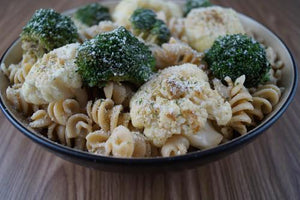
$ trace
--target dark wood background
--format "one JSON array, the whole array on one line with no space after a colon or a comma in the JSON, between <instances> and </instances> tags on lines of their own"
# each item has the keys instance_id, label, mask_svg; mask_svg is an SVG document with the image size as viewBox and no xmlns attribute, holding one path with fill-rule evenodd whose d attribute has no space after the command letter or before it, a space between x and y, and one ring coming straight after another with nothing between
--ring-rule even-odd
<instances>
[{"instance_id":1,"label":"dark wood background","mask_svg":"<svg viewBox=\"0 0 300 200\"><path fill-rule=\"evenodd\" d=\"M295 99L281 119L266 132L252 143L241 150L221 160L193 170L173 173L165 173L154 175L144 174L136 175L109 173L86 168L65 161L53 155L31 141L19 132L0 113L0 199L281 199L300 199L300 94L298 89ZM215 4L231 7L257 20L266 25L279 35L291 49L298 63L300 59L300 0L288 0L282 1L278 0L250 1L230 0L226 1L214 0ZM37 8L54 8L61 11L79 6L87 2L83 0L0 0L0 51L1 55L17 37L22 27Z\"/></svg>"}]
</instances>

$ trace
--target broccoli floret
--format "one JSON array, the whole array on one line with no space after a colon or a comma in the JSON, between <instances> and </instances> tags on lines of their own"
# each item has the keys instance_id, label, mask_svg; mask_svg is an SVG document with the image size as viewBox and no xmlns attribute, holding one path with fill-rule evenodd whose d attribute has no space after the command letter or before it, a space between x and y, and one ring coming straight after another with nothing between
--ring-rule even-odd
<instances>
[{"instance_id":1,"label":"broccoli floret","mask_svg":"<svg viewBox=\"0 0 300 200\"><path fill-rule=\"evenodd\" d=\"M128 81L133 83L139 85L148 80L155 70L155 60L148 47L123 27L120 27L112 31L100 34L94 38L86 41L79 47L76 59L76 63L78 67L78 72L82 76L84 83L91 87L96 86L102 87L106 81Z\"/></svg>"},{"instance_id":2,"label":"broccoli floret","mask_svg":"<svg viewBox=\"0 0 300 200\"><path fill-rule=\"evenodd\" d=\"M149 9L139 8L140 9L136 9L132 15L131 14L130 20L134 29L136 30L143 31L150 31L154 24L155 24L157 15L156 14L155 12Z\"/></svg>"},{"instance_id":3,"label":"broccoli floret","mask_svg":"<svg viewBox=\"0 0 300 200\"><path fill-rule=\"evenodd\" d=\"M239 34L234 34L220 37L216 40L211 48L207 51L205 55L205 59L209 66L214 76L222 80L228 75L233 81L242 75L246 75L245 87L254 87L261 83L264 83L268 78L268 73L270 69L270 65L268 61L264 47L259 43L252 38L245 35Z\"/></svg>"},{"instance_id":4,"label":"broccoli floret","mask_svg":"<svg viewBox=\"0 0 300 200\"><path fill-rule=\"evenodd\" d=\"M88 26L91 26L96 25L101 21L107 20L111 20L111 19L108 7L103 6L98 3L92 3L90 4L89 4L80 8L75 12L74 17L76 19L82 23Z\"/></svg>"},{"instance_id":5,"label":"broccoli floret","mask_svg":"<svg viewBox=\"0 0 300 200\"><path fill-rule=\"evenodd\" d=\"M169 41L171 35L170 31L166 25L162 20L157 20L154 25L150 32L150 35L155 38L154 43L156 43L160 45Z\"/></svg>"},{"instance_id":6,"label":"broccoli floret","mask_svg":"<svg viewBox=\"0 0 300 200\"><path fill-rule=\"evenodd\" d=\"M131 23L133 28L133 33L143 38L145 41L155 43L160 45L163 43L168 42L169 39L171 35L170 31L167 26L162 20L158 19L156 13L149 9L138 8L140 9L136 9L130 18Z\"/></svg>"},{"instance_id":7,"label":"broccoli floret","mask_svg":"<svg viewBox=\"0 0 300 200\"><path fill-rule=\"evenodd\" d=\"M188 16L187 15L192 9L202 7L208 7L212 5L209 0L187 0L185 4L184 11L184 16Z\"/></svg>"},{"instance_id":8,"label":"broccoli floret","mask_svg":"<svg viewBox=\"0 0 300 200\"><path fill-rule=\"evenodd\" d=\"M23 30L20 36L23 44L25 43L27 45L22 45L25 51L29 51L34 53L37 57L41 57L43 54L48 52L56 48L63 46L67 44L76 42L78 38L77 28L70 18L70 17L59 14L55 10L51 9L38 9L35 13L23 29Z\"/></svg>"}]
</instances>

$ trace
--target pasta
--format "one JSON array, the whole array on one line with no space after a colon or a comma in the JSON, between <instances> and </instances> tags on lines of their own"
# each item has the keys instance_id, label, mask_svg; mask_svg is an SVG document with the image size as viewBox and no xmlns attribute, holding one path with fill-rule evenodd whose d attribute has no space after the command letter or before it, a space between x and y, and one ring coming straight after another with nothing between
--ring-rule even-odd
<instances>
[{"instance_id":1,"label":"pasta","mask_svg":"<svg viewBox=\"0 0 300 200\"><path fill-rule=\"evenodd\" d=\"M90 132L92 131L92 122L90 118L87 115L83 114L73 114L68 120L66 126L66 134L68 138L71 138L84 137Z\"/></svg>"},{"instance_id":2,"label":"pasta","mask_svg":"<svg viewBox=\"0 0 300 200\"><path fill-rule=\"evenodd\" d=\"M133 92L131 88L129 86L114 82L110 82L106 84L107 85L103 88L105 95L105 96L107 99L111 99L113 100L115 104L121 104L126 107L130 104L129 103L130 99L133 94Z\"/></svg>"},{"instance_id":3,"label":"pasta","mask_svg":"<svg viewBox=\"0 0 300 200\"><path fill-rule=\"evenodd\" d=\"M93 103L92 101L89 101L87 105L87 111L88 115L99 127L105 131L111 131L111 132L119 125L121 125L128 126L130 119L130 117L128 113L122 113L123 107L122 105L114 105L114 102L110 99L99 99Z\"/></svg>"},{"instance_id":4,"label":"pasta","mask_svg":"<svg viewBox=\"0 0 300 200\"><path fill-rule=\"evenodd\" d=\"M270 113L273 109L274 106L278 103L281 96L281 90L276 85L272 84L265 84L267 85L260 86L253 94L253 103L254 109L250 112L252 116L256 118L257 120L261 121L265 115Z\"/></svg>"},{"instance_id":5,"label":"pasta","mask_svg":"<svg viewBox=\"0 0 300 200\"><path fill-rule=\"evenodd\" d=\"M29 124L30 127L35 128L43 128L47 127L52 124L52 122L48 114L45 110L37 110L36 113L35 111L31 117L31 121L32 120Z\"/></svg>"},{"instance_id":6,"label":"pasta","mask_svg":"<svg viewBox=\"0 0 300 200\"><path fill-rule=\"evenodd\" d=\"M46 37L38 43L23 38L21 33L22 58L15 63L1 63L1 69L9 82L6 91L6 99L17 112L21 113L27 126L51 140L66 146L98 155L128 158L145 157L165 157L183 155L191 151L211 148L245 134L258 125L271 113L280 101L282 94L281 80L285 66L278 53L261 38L243 26L234 9L213 6L194 8L183 16L183 10L180 5L171 1L155 0L122 0L109 14L108 9L94 4L90 8L98 7L104 10L108 21L92 19L93 23L84 23L81 19L71 15L74 25L74 35L66 38L47 27L43 32L51 35L51 41ZM49 9L42 9L43 13L54 12ZM94 10L84 9L83 15ZM151 9L155 12L143 9L134 12L139 8ZM44 41L52 45L43 46ZM64 40L68 38L69 42L52 40ZM97 24L90 27L86 24ZM41 19L35 15L37 21Z\"/></svg>"},{"instance_id":7,"label":"pasta","mask_svg":"<svg viewBox=\"0 0 300 200\"><path fill-rule=\"evenodd\" d=\"M81 112L80 111L80 107L79 102L73 99L64 99L66 100L61 100L54 102L49 103L47 111L52 121L61 125L66 125L66 123L68 119L72 114Z\"/></svg>"},{"instance_id":8,"label":"pasta","mask_svg":"<svg viewBox=\"0 0 300 200\"><path fill-rule=\"evenodd\" d=\"M92 132L87 135L86 137L87 143L86 145L89 152L100 155L109 155L110 153L109 151L108 153L106 146L106 142L108 139L110 135L110 134L102 130L99 130Z\"/></svg>"},{"instance_id":9,"label":"pasta","mask_svg":"<svg viewBox=\"0 0 300 200\"><path fill-rule=\"evenodd\" d=\"M6 96L9 102L14 106L16 110L22 112L27 115L31 114L33 111L38 110L39 106L30 104L31 103L26 102L23 96L20 91L22 85L20 84L15 84L12 86L7 88L6 91Z\"/></svg>"},{"instance_id":10,"label":"pasta","mask_svg":"<svg viewBox=\"0 0 300 200\"><path fill-rule=\"evenodd\" d=\"M230 93L230 98L229 102L231 106L232 110L232 118L229 123L229 126L241 134L246 134L247 132L247 128L246 126L251 124L252 120L250 116L249 115L249 111L252 111L254 108L252 104L253 99L251 95L248 90L244 87L245 77L244 75L238 78L235 80L234 84L228 76L227 80L226 80L230 88L231 88ZM227 132L229 130L227 129L223 129L223 131ZM225 135L229 135L228 133Z\"/></svg>"},{"instance_id":11,"label":"pasta","mask_svg":"<svg viewBox=\"0 0 300 200\"><path fill-rule=\"evenodd\" d=\"M25 78L29 72L33 65L36 61L36 57L33 55L29 53L24 53L23 56L22 61L18 64L12 64L7 67L6 67L4 63L1 66L2 71L4 72L9 79L11 83L18 84L23 83L25 80Z\"/></svg>"},{"instance_id":12,"label":"pasta","mask_svg":"<svg viewBox=\"0 0 300 200\"><path fill-rule=\"evenodd\" d=\"M198 52L194 50L189 46L188 45L173 38L171 38L169 42L164 44L160 47L156 46L152 47L152 52L154 56L156 59L156 65L158 69L163 69L170 66L179 65L186 63L191 63L197 65L203 64L202 63L203 54Z\"/></svg>"},{"instance_id":13,"label":"pasta","mask_svg":"<svg viewBox=\"0 0 300 200\"><path fill-rule=\"evenodd\" d=\"M161 150L161 154L163 157L167 157L171 156L180 155L186 154L190 144L188 140L184 137L180 135L177 135L170 137L162 147Z\"/></svg>"},{"instance_id":14,"label":"pasta","mask_svg":"<svg viewBox=\"0 0 300 200\"><path fill-rule=\"evenodd\" d=\"M113 156L120 157L132 157L134 150L135 145L134 144L134 138L132 134L126 127L122 126L118 126L118 127L114 129L111 135L106 143L107 152L111 152Z\"/></svg>"},{"instance_id":15,"label":"pasta","mask_svg":"<svg viewBox=\"0 0 300 200\"><path fill-rule=\"evenodd\" d=\"M47 131L47 137L51 140L56 141L63 145L65 145L69 147L73 147L71 140L71 138L68 138L66 134L66 128L65 126L54 123L52 123L52 124L48 126Z\"/></svg>"}]
</instances>

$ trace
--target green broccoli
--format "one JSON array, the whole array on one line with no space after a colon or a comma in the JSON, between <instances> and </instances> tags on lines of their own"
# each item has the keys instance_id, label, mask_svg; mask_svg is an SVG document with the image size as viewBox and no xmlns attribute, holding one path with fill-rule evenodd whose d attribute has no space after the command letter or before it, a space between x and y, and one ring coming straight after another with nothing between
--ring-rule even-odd
<instances>
[{"instance_id":1,"label":"green broccoli","mask_svg":"<svg viewBox=\"0 0 300 200\"><path fill-rule=\"evenodd\" d=\"M76 63L78 67L78 73L82 76L84 83L91 87L96 86L102 87L106 81L127 81L139 85L148 80L155 70L155 60L148 47L123 27L120 27L112 31L100 34L94 38L86 41L79 47L76 59Z\"/></svg>"},{"instance_id":2,"label":"green broccoli","mask_svg":"<svg viewBox=\"0 0 300 200\"><path fill-rule=\"evenodd\" d=\"M158 19L156 14L153 10L140 8L134 11L130 18L130 21L132 25L134 34L143 38L146 42L150 42L155 43L160 45L168 41L171 35L170 31L167 26L162 20Z\"/></svg>"},{"instance_id":3,"label":"green broccoli","mask_svg":"<svg viewBox=\"0 0 300 200\"><path fill-rule=\"evenodd\" d=\"M107 20L111 20L110 14L108 8L103 6L98 3L92 3L90 4L89 4L80 8L75 12L74 17L76 19L82 23L88 26L91 26L96 25L101 21Z\"/></svg>"},{"instance_id":4,"label":"green broccoli","mask_svg":"<svg viewBox=\"0 0 300 200\"><path fill-rule=\"evenodd\" d=\"M155 12L149 9L139 8L140 9L136 9L130 18L130 22L131 22L134 29L142 32L145 31L150 31L156 21L156 18L157 16Z\"/></svg>"},{"instance_id":5,"label":"green broccoli","mask_svg":"<svg viewBox=\"0 0 300 200\"><path fill-rule=\"evenodd\" d=\"M20 36L23 44L22 46L25 51L29 51L33 53L38 57L40 57L44 54L56 48L63 46L67 44L76 42L78 40L78 36L77 29L70 17L59 14L55 10L51 9L38 9L34 14L27 24L23 28L23 30Z\"/></svg>"},{"instance_id":6,"label":"green broccoli","mask_svg":"<svg viewBox=\"0 0 300 200\"><path fill-rule=\"evenodd\" d=\"M252 38L245 35L239 34L234 34L220 37L216 40L211 48L206 52L205 56L205 60L208 64L211 71L214 76L222 80L228 75L233 81L242 75L246 75L245 87L254 87L261 83L263 83L269 79L268 74L270 69L270 65L268 61L264 47L259 43Z\"/></svg>"},{"instance_id":7,"label":"green broccoli","mask_svg":"<svg viewBox=\"0 0 300 200\"><path fill-rule=\"evenodd\" d=\"M185 4L184 11L184 16L188 16L187 15L192 9L202 7L208 7L212 5L209 0L187 0Z\"/></svg>"}]
</instances>

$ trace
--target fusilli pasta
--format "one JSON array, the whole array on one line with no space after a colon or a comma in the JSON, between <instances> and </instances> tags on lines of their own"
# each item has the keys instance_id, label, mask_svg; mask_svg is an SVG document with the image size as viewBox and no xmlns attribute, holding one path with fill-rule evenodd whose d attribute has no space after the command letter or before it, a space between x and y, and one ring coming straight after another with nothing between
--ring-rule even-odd
<instances>
[{"instance_id":1,"label":"fusilli pasta","mask_svg":"<svg viewBox=\"0 0 300 200\"><path fill-rule=\"evenodd\" d=\"M105 131L111 131L111 132L119 125L123 125L127 127L129 123L130 119L130 117L129 113L122 113L123 107L122 105L114 105L114 102L110 99L99 99L93 103L92 101L89 101L87 105L87 112L89 117Z\"/></svg>"},{"instance_id":2,"label":"fusilli pasta","mask_svg":"<svg viewBox=\"0 0 300 200\"><path fill-rule=\"evenodd\" d=\"M85 138L88 133L92 132L92 121L87 115L83 114L74 114L67 120L66 127L66 134L67 138L75 138L75 147L76 145L76 141L78 146L79 144L81 148L83 142L84 144L85 142Z\"/></svg>"},{"instance_id":3,"label":"fusilli pasta","mask_svg":"<svg viewBox=\"0 0 300 200\"><path fill-rule=\"evenodd\" d=\"M152 48L152 52L156 60L156 62L157 68L161 69L165 68L169 66L180 65L186 63L190 63L198 65L202 64L202 62L203 54L198 52L194 50L186 44L177 40L173 38L171 38L169 42L162 45L162 47L157 46L153 46Z\"/></svg>"},{"instance_id":4,"label":"fusilli pasta","mask_svg":"<svg viewBox=\"0 0 300 200\"><path fill-rule=\"evenodd\" d=\"M230 127L235 130L239 133L242 134L246 134L247 132L247 128L246 126L251 124L252 120L250 116L249 115L249 111L251 111L254 109L252 103L253 99L251 95L248 90L244 87L245 77L244 75L236 79L234 83L232 81L229 77L226 77L225 79L231 89L230 92L230 97L229 102L232 108L232 118L229 123L229 127ZM225 128L222 132L226 130L227 134L225 135L229 135L227 131L229 130Z\"/></svg>"},{"instance_id":5,"label":"fusilli pasta","mask_svg":"<svg viewBox=\"0 0 300 200\"><path fill-rule=\"evenodd\" d=\"M10 81L10 83L17 84L22 83L24 82L26 77L33 65L36 61L36 57L33 55L29 53L24 53L26 54L23 54L22 60L20 63L16 64L12 64L7 67L6 66L4 63L2 63L1 68L2 70L9 79Z\"/></svg>"},{"instance_id":6,"label":"fusilli pasta","mask_svg":"<svg viewBox=\"0 0 300 200\"><path fill-rule=\"evenodd\" d=\"M80 107L79 102L73 99L64 99L66 100L61 100L49 103L47 111L51 120L61 125L66 125L66 123L69 117L73 114L80 112Z\"/></svg>"},{"instance_id":7,"label":"fusilli pasta","mask_svg":"<svg viewBox=\"0 0 300 200\"><path fill-rule=\"evenodd\" d=\"M31 121L32 120L29 124L30 127L35 128L43 128L47 127L52 124L52 122L46 110L37 110L36 113L35 111L31 117Z\"/></svg>"},{"instance_id":8,"label":"fusilli pasta","mask_svg":"<svg viewBox=\"0 0 300 200\"><path fill-rule=\"evenodd\" d=\"M31 114L34 111L38 110L39 106L37 105L33 105L25 101L23 96L21 92L20 91L22 85L20 84L15 84L6 89L6 96L10 103L14 106L16 110L21 112L27 115Z\"/></svg>"},{"instance_id":9,"label":"fusilli pasta","mask_svg":"<svg viewBox=\"0 0 300 200\"><path fill-rule=\"evenodd\" d=\"M66 132L66 128L65 126L54 123L52 123L49 127L48 125L47 136L48 138L54 141L56 141L63 145L68 145L66 146L72 147L72 145L71 138L67 137Z\"/></svg>"},{"instance_id":10,"label":"fusilli pasta","mask_svg":"<svg viewBox=\"0 0 300 200\"><path fill-rule=\"evenodd\" d=\"M134 139L133 135L126 127L122 126L118 126L118 127L114 129L110 137L109 138L106 143L107 152L111 152L113 156L120 157L132 157L132 156L134 152Z\"/></svg>"},{"instance_id":11,"label":"fusilli pasta","mask_svg":"<svg viewBox=\"0 0 300 200\"><path fill-rule=\"evenodd\" d=\"M272 84L265 84L267 85L260 86L253 94L253 102L254 110L250 111L250 113L255 119L260 121L263 119L264 115L269 114L272 110L274 106L278 103L281 96L281 90L276 85Z\"/></svg>"},{"instance_id":12,"label":"fusilli pasta","mask_svg":"<svg viewBox=\"0 0 300 200\"><path fill-rule=\"evenodd\" d=\"M105 95L105 96L107 99L111 99L113 100L115 104L121 104L126 107L130 104L129 103L130 99L133 94L133 92L131 88L129 86L120 84L121 83L114 82L110 82L106 84L107 85L103 88Z\"/></svg>"},{"instance_id":13,"label":"fusilli pasta","mask_svg":"<svg viewBox=\"0 0 300 200\"><path fill-rule=\"evenodd\" d=\"M86 142L87 149L89 152L100 155L109 155L110 152L108 152L106 146L106 142L108 139L110 135L109 133L102 130L99 130L92 132L87 135L86 137L87 143Z\"/></svg>"}]
</instances>

